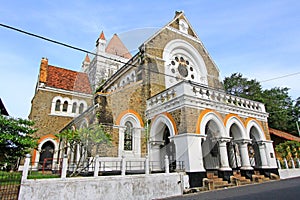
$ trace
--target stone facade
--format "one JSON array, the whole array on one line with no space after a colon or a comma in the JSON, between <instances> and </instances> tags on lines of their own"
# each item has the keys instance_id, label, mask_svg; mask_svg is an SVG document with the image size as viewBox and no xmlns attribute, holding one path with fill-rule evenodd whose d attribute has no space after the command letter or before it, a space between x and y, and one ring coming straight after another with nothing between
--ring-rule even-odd
<instances>
[{"instance_id":1,"label":"stone facade","mask_svg":"<svg viewBox=\"0 0 300 200\"><path fill-rule=\"evenodd\" d=\"M44 58L41 61L39 77L36 90L32 102L31 110L29 115L29 119L35 122L34 126L37 130L35 137L39 138L38 143L38 149L33 151L32 162L37 167L39 162L44 162L40 160L42 152L46 152L44 148L49 147L50 154L42 159L51 159L58 158L59 144L55 135L57 134L74 119L78 115L92 105L93 100L87 76L84 74L53 66L48 65L48 60ZM82 103L82 110L79 108Z\"/></svg>"},{"instance_id":2,"label":"stone facade","mask_svg":"<svg viewBox=\"0 0 300 200\"><path fill-rule=\"evenodd\" d=\"M268 130L267 121L268 116L262 103L256 102L226 94L220 81L219 70L185 16L182 12L176 12L175 18L141 45L137 54L130 59L104 82L96 91L94 105L87 110L93 114L85 121L87 126L102 124L112 136L112 145L100 148L98 155L106 157L124 157L128 159L138 159L147 155L151 163L159 163L151 170L161 170L167 167L178 167L177 162L184 163L184 168L190 179L190 186L201 186L203 178L208 170L216 171L223 179L228 180L235 170L240 170L247 174L253 174L253 170L259 170L267 173L276 172L277 168L274 151ZM83 120L87 118L87 114L83 113L70 122L64 129L71 128L79 129ZM170 159L170 166L164 166L164 159ZM100 36L104 45L104 36ZM90 119L91 116L96 116L96 119ZM89 77L98 75L92 73Z\"/></svg>"}]
</instances>

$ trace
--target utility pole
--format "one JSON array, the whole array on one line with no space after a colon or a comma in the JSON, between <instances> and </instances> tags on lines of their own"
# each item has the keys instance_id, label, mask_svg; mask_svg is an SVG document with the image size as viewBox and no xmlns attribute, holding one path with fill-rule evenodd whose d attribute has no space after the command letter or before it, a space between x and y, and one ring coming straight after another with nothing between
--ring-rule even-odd
<instances>
[{"instance_id":1,"label":"utility pole","mask_svg":"<svg viewBox=\"0 0 300 200\"><path fill-rule=\"evenodd\" d=\"M299 136L300 136L300 132L299 128L298 121L296 121L296 124Z\"/></svg>"}]
</instances>

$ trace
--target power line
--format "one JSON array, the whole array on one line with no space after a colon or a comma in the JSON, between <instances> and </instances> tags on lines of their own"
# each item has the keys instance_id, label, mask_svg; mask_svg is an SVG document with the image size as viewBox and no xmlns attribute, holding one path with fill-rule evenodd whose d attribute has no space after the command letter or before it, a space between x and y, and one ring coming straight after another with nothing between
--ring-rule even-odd
<instances>
[{"instance_id":1,"label":"power line","mask_svg":"<svg viewBox=\"0 0 300 200\"><path fill-rule=\"evenodd\" d=\"M288 77L298 75L300 74L300 72L296 72L296 73L289 74L282 76L272 78L261 81L259 82L265 82L279 79Z\"/></svg>"},{"instance_id":2,"label":"power line","mask_svg":"<svg viewBox=\"0 0 300 200\"><path fill-rule=\"evenodd\" d=\"M118 62L125 65L129 65L137 68L138 66L135 65L128 62L124 62L120 60L115 59L102 55L96 53L71 45L55 40L39 35L26 31L7 25L0 23L0 26L9 29L28 35L34 37L59 45L69 48L79 51L96 56L100 57L117 62ZM261 81L258 82L266 82L279 79L297 75L300 74L300 72L295 72L297 73L288 74L283 76L277 77L272 78ZM162 75L177 79L183 80L183 78L163 73L156 70L146 69L150 72L156 73ZM145 67L141 66L141 68L145 69Z\"/></svg>"},{"instance_id":3,"label":"power line","mask_svg":"<svg viewBox=\"0 0 300 200\"><path fill-rule=\"evenodd\" d=\"M115 59L102 55L86 50L82 48L77 47L55 40L39 35L32 33L7 25L0 23L0 26L28 35L34 37L59 45L69 48L79 51L96 56L97 56L110 60L121 63L121 64L128 65L138 68L139 67L135 65L128 62L124 62L120 60ZM168 76L172 78L180 79L183 80L183 78L174 76L160 72L155 70L147 69L150 72L156 73L161 75ZM145 69L145 67L141 66L141 68Z\"/></svg>"}]
</instances>

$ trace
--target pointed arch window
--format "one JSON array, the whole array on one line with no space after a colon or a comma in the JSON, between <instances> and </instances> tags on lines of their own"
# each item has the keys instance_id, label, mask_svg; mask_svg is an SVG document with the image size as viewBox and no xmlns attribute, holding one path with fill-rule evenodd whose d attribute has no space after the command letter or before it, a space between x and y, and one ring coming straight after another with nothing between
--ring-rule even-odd
<instances>
[{"instance_id":1,"label":"pointed arch window","mask_svg":"<svg viewBox=\"0 0 300 200\"><path fill-rule=\"evenodd\" d=\"M75 101L72 106L72 113L76 113L77 105L77 103Z\"/></svg>"},{"instance_id":2,"label":"pointed arch window","mask_svg":"<svg viewBox=\"0 0 300 200\"><path fill-rule=\"evenodd\" d=\"M60 109L61 101L59 100L57 100L55 104L55 111L60 111Z\"/></svg>"},{"instance_id":3,"label":"pointed arch window","mask_svg":"<svg viewBox=\"0 0 300 200\"><path fill-rule=\"evenodd\" d=\"M132 149L133 137L133 124L131 122L127 121L125 124L126 128L124 136L124 150L129 151L133 150Z\"/></svg>"},{"instance_id":4,"label":"pointed arch window","mask_svg":"<svg viewBox=\"0 0 300 200\"><path fill-rule=\"evenodd\" d=\"M63 112L67 112L68 108L68 101L64 101L63 106L62 112L63 110Z\"/></svg>"},{"instance_id":5,"label":"pointed arch window","mask_svg":"<svg viewBox=\"0 0 300 200\"><path fill-rule=\"evenodd\" d=\"M82 102L79 107L79 114L81 114L82 113L84 108L84 104Z\"/></svg>"}]
</instances>

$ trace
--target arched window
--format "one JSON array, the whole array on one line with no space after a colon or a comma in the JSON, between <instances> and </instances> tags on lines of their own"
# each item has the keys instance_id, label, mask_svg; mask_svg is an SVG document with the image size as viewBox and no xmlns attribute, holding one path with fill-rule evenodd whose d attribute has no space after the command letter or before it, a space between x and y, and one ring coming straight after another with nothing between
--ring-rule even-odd
<instances>
[{"instance_id":1,"label":"arched window","mask_svg":"<svg viewBox=\"0 0 300 200\"><path fill-rule=\"evenodd\" d=\"M124 136L124 150L129 151L133 150L132 149L133 133L133 124L131 122L127 121L125 124L126 128Z\"/></svg>"},{"instance_id":2,"label":"arched window","mask_svg":"<svg viewBox=\"0 0 300 200\"><path fill-rule=\"evenodd\" d=\"M57 100L55 106L55 111L60 111L60 109L61 101L59 100Z\"/></svg>"},{"instance_id":3,"label":"arched window","mask_svg":"<svg viewBox=\"0 0 300 200\"><path fill-rule=\"evenodd\" d=\"M61 111L66 112L67 112L68 106L68 101L64 101L63 106L63 110Z\"/></svg>"},{"instance_id":4,"label":"arched window","mask_svg":"<svg viewBox=\"0 0 300 200\"><path fill-rule=\"evenodd\" d=\"M75 101L72 106L72 113L76 113L77 105L77 103Z\"/></svg>"},{"instance_id":5,"label":"arched window","mask_svg":"<svg viewBox=\"0 0 300 200\"><path fill-rule=\"evenodd\" d=\"M82 102L79 107L79 114L81 114L82 113L84 108L84 104Z\"/></svg>"}]
</instances>

